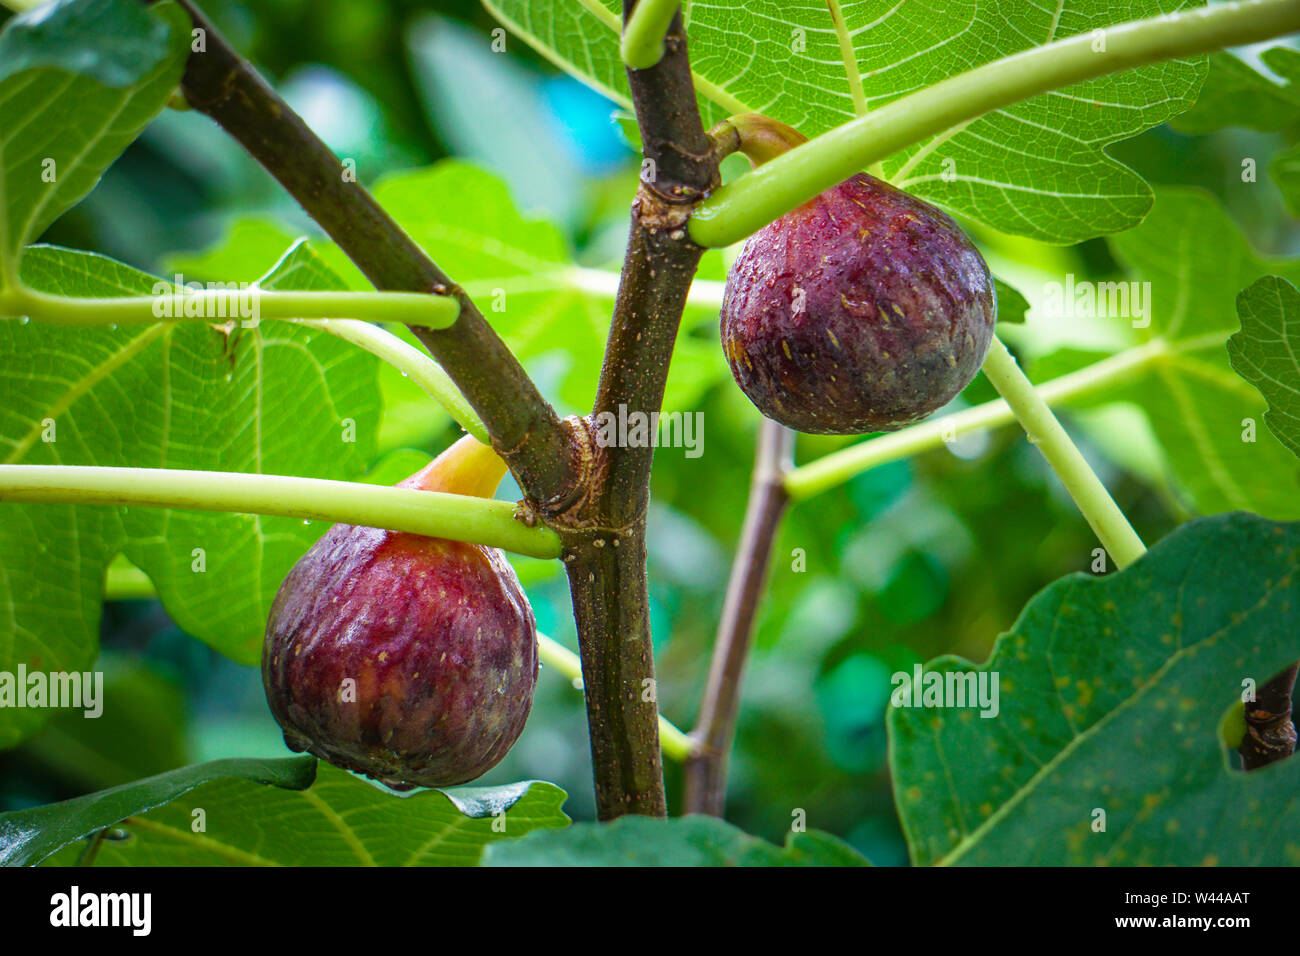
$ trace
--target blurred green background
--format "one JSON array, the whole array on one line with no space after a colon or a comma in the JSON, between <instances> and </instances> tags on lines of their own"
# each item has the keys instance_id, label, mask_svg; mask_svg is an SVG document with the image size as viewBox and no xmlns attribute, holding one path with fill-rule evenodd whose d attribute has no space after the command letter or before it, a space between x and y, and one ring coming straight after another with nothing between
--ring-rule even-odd
<instances>
[{"instance_id":1,"label":"blurred green background","mask_svg":"<svg viewBox=\"0 0 1300 956\"><path fill-rule=\"evenodd\" d=\"M1062 574L1090 569L1095 540L1037 454L1017 430L1005 429L873 471L793 509L783 529L749 671L732 774L728 818L744 829L779 841L799 809L811 825L843 836L880 865L907 862L890 792L883 719L892 673L945 652L980 660L1034 592ZM638 161L614 120L615 106L508 39L504 54L491 49L496 22L474 2L263 0L257 4L213 1L203 8L340 155L354 158L363 183L451 155L474 161L504 178L521 210L556 222L584 266L618 268ZM33 740L0 757L0 810L61 799L195 761L286 753L264 701L258 671L235 665L175 628L158 602L138 598L105 605L102 664L112 705L97 722L58 717ZM652 609L662 711L685 730L691 726L705 675L732 550L739 533L758 416L730 381L721 381L703 399L705 440L702 458L665 448L656 456L650 541ZM277 221L291 234L317 232L266 175L204 117L169 111L136 143L90 198L52 228L45 241L100 251L147 270L166 271L180 254L220 244L233 221L251 215ZM1131 410L1116 406L1067 417L1085 451L1146 540L1154 541L1187 517L1164 481L1152 446ZM542 777L569 790L568 814L579 820L594 815L582 697L560 676L543 671L531 720L517 747L482 783ZM1162 127L1112 150L1152 182L1201 185L1214 191L1239 173L1240 155L1270 155L1271 137L1238 129L1192 139ZM1117 268L1102 240L1063 250L975 230L994 270L1034 301L1045 279L1070 271L1103 279ZM1300 239L1272 185L1262 177L1259 189L1230 191L1229 211L1267 254L1297 253ZM557 563L519 562L541 629L575 648L567 587ZM455 433L421 403L406 402L387 411L385 450L439 451ZM1105 330L1034 322L1006 335L1027 360L1061 345L1096 346ZM798 450L802 462L842 445L844 440L804 438ZM957 403L976 403L994 396L979 379ZM544 356L530 365L543 388L553 373ZM680 802L680 773L668 766L669 801ZM793 570L795 548L806 554L806 570Z\"/></svg>"}]
</instances>

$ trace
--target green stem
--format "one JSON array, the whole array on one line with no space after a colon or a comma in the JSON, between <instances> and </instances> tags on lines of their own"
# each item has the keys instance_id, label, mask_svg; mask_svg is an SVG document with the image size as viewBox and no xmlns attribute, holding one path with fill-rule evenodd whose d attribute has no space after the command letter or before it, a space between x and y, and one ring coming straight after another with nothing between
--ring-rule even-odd
<instances>
[{"instance_id":1,"label":"green stem","mask_svg":"<svg viewBox=\"0 0 1300 956\"><path fill-rule=\"evenodd\" d=\"M545 635L538 633L539 656L543 664L554 669L569 680L576 689L583 690L583 685L580 656ZM696 746L689 736L660 714L659 723L661 749L666 756L679 761L687 760L696 751Z\"/></svg>"},{"instance_id":2,"label":"green stem","mask_svg":"<svg viewBox=\"0 0 1300 956\"><path fill-rule=\"evenodd\" d=\"M702 246L717 247L733 244L866 166L943 131L1019 101L1081 81L1167 59L1200 54L1227 47L1262 41L1300 29L1300 3L1295 0L1257 0L1221 4L1113 26L1104 30L1105 49L1096 50L1094 33L1085 33L996 60L899 99L837 127L713 192L694 212L689 222L690 237Z\"/></svg>"},{"instance_id":3,"label":"green stem","mask_svg":"<svg viewBox=\"0 0 1300 956\"><path fill-rule=\"evenodd\" d=\"M558 535L543 526L529 527L514 517L515 505L505 501L354 482L259 474L117 467L5 465L0 466L0 503L23 502L139 506L260 514L375 527L488 545L539 558L557 558L561 552Z\"/></svg>"},{"instance_id":4,"label":"green stem","mask_svg":"<svg viewBox=\"0 0 1300 956\"><path fill-rule=\"evenodd\" d=\"M385 362L401 371L441 405L462 428L481 442L490 446L491 441L481 420L445 371L430 357L393 334L371 323L355 320L321 319L303 321L299 323L323 330L371 352Z\"/></svg>"},{"instance_id":5,"label":"green stem","mask_svg":"<svg viewBox=\"0 0 1300 956\"><path fill-rule=\"evenodd\" d=\"M207 321L233 319L361 319L380 322L397 322L443 330L455 323L461 307L453 297L404 292L322 292L266 291L257 287L181 292L169 283L159 283L158 295L105 298L66 297L46 294L23 286L5 289L0 296L0 315L29 317L50 324L84 326L153 324L162 321Z\"/></svg>"},{"instance_id":6,"label":"green stem","mask_svg":"<svg viewBox=\"0 0 1300 956\"><path fill-rule=\"evenodd\" d=\"M1146 550L1144 544L1037 390L1019 367L1015 359L995 335L983 366L983 372L1005 400L1021 423L1031 441L1044 456L1118 567L1123 568L1137 560Z\"/></svg>"},{"instance_id":7,"label":"green stem","mask_svg":"<svg viewBox=\"0 0 1300 956\"><path fill-rule=\"evenodd\" d=\"M744 155L757 167L808 141L806 136L790 126L758 113L746 113L731 116L717 124L708 131L720 158L737 151Z\"/></svg>"},{"instance_id":8,"label":"green stem","mask_svg":"<svg viewBox=\"0 0 1300 956\"><path fill-rule=\"evenodd\" d=\"M638 0L624 29L621 44L621 53L624 64L634 69L648 69L657 65L664 55L664 40L670 24L679 6L679 0Z\"/></svg>"},{"instance_id":9,"label":"green stem","mask_svg":"<svg viewBox=\"0 0 1300 956\"><path fill-rule=\"evenodd\" d=\"M603 269L575 266L559 273L547 284L538 286L543 289L574 289L583 293L612 300L616 298L621 277L619 273ZM721 280L708 280L696 278L691 285L687 302L688 307L718 310L722 303L726 283ZM710 321L716 326L718 316L714 315Z\"/></svg>"},{"instance_id":10,"label":"green stem","mask_svg":"<svg viewBox=\"0 0 1300 956\"><path fill-rule=\"evenodd\" d=\"M956 436L1013 423L1017 418L1005 400L998 399L867 440L823 457L786 473L785 486L792 500L803 500L824 492L867 470L939 447ZM1038 386L1038 395L1046 404L1066 401L1101 389L1138 372L1171 350L1162 339L1154 340Z\"/></svg>"}]
</instances>

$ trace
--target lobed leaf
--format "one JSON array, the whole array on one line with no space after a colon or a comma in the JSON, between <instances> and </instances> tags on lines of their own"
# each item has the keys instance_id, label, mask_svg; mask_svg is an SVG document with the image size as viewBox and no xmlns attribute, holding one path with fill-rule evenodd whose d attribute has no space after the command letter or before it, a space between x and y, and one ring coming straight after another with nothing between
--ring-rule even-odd
<instances>
[{"instance_id":1,"label":"lobed leaf","mask_svg":"<svg viewBox=\"0 0 1300 956\"><path fill-rule=\"evenodd\" d=\"M134 809L122 818L120 838L102 843L93 861L96 866L476 866L485 847L513 839L534 830L566 827L570 821L561 809L566 793L550 783L528 781L503 786L422 790L400 797L326 763L319 763L314 781L306 770L293 787L249 777L226 775L176 793L169 800ZM293 758L280 763L302 761L305 768L317 767L314 758ZM72 861L69 852L51 862L61 865Z\"/></svg>"},{"instance_id":2,"label":"lobed leaf","mask_svg":"<svg viewBox=\"0 0 1300 956\"><path fill-rule=\"evenodd\" d=\"M239 471L347 479L360 475L373 460L379 408L375 358L325 333L278 321L242 329L237 319L222 326L188 322L115 329L52 327L37 322L0 321L0 461L11 463L99 465ZM85 671L96 658L103 581L110 558L120 551L149 575L176 624L243 664L257 663L269 605L288 570L324 529L295 519L161 509L0 504L0 671ZM101 256L48 247L31 247L22 260L22 279L39 291L70 296L150 295L155 278ZM3 708L0 712L0 746L10 746L44 722L49 709ZM342 284L321 265L306 271L291 261L266 281L280 287L338 288Z\"/></svg>"},{"instance_id":3,"label":"lobed leaf","mask_svg":"<svg viewBox=\"0 0 1300 956\"><path fill-rule=\"evenodd\" d=\"M170 2L147 7L133 0L57 0L12 18L0 34L0 261L8 260L10 272L22 246L38 237L50 223L89 193L105 170L161 110L178 83L189 48L189 19L180 7Z\"/></svg>"},{"instance_id":4,"label":"lobed leaf","mask_svg":"<svg viewBox=\"0 0 1300 956\"><path fill-rule=\"evenodd\" d=\"M855 117L858 100L867 111L984 63L1068 36L1091 34L1104 43L1104 27L1200 5L1182 0L1072 0L1040 5L1007 0L867 0L793 4L779 0L699 0L685 5L693 72L706 126L734 113L760 111L813 137ZM1106 155L1105 147L1171 119L1193 103L1206 71L1205 57L1172 60L1080 83L998 110L911 147L884 162L883 171L894 184L1001 231L1063 244L1126 229L1138 223L1150 208L1153 194L1139 175ZM620 4L615 0L484 0L484 4L506 27L552 61L627 108L631 104L619 52Z\"/></svg>"},{"instance_id":5,"label":"lobed leaf","mask_svg":"<svg viewBox=\"0 0 1300 956\"><path fill-rule=\"evenodd\" d=\"M1300 330L1292 323L1300 323L1300 293L1293 284L1277 276L1265 276L1238 294L1237 307L1242 329L1227 340L1231 366L1244 378L1256 386L1269 403L1263 419L1272 432L1296 455L1300 455L1300 347Z\"/></svg>"},{"instance_id":6,"label":"lobed leaf","mask_svg":"<svg viewBox=\"0 0 1300 956\"><path fill-rule=\"evenodd\" d=\"M936 674L999 675L997 716L982 718L974 708L891 708L887 718L895 797L914 863L978 865L1293 865L1300 860L1300 810L1291 798L1300 782L1300 761L1286 760L1247 774L1233 768L1219 738L1219 721L1248 678L1260 685L1300 654L1293 618L1300 599L1300 526L1239 513L1195 520L1177 529L1126 570L1106 577L1073 574L1050 585L1031 600L1011 630L998 638L989 661L977 667L955 657L938 658L925 668Z\"/></svg>"},{"instance_id":7,"label":"lobed leaf","mask_svg":"<svg viewBox=\"0 0 1300 956\"><path fill-rule=\"evenodd\" d=\"M64 847L133 816L148 813L214 781L238 779L258 785L303 790L311 785L316 775L316 760L312 756L281 759L225 759L177 769L145 779L58 803L0 814L0 865L16 866L37 864Z\"/></svg>"}]
</instances>

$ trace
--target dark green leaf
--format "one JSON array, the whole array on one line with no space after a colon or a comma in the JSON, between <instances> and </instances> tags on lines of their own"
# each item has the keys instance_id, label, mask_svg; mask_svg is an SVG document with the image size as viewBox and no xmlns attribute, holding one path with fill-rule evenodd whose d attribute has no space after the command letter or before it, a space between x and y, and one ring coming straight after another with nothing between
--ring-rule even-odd
<instances>
[{"instance_id":1,"label":"dark green leaf","mask_svg":"<svg viewBox=\"0 0 1300 956\"><path fill-rule=\"evenodd\" d=\"M999 637L989 662L978 667L953 657L938 658L925 669L937 675L972 673L999 675L998 714L986 719L973 707L891 708L888 719L895 794L914 862L980 865L1198 865L1294 865L1300 858L1300 809L1292 799L1300 781L1300 761L1292 759L1247 774L1234 769L1219 740L1219 722L1248 677L1260 685L1300 654L1294 623L1300 595L1300 524L1273 522L1238 512L1186 523L1123 572L1099 578L1077 573L1055 582L1031 600L1010 632ZM1104 831L1093 827L1104 810Z\"/></svg>"},{"instance_id":2,"label":"dark green leaf","mask_svg":"<svg viewBox=\"0 0 1300 956\"><path fill-rule=\"evenodd\" d=\"M104 676L99 699L99 715L90 719L84 710L57 710L45 727L22 748L21 755L39 762L80 789L94 790L117 786L188 764L185 736L188 724L183 690L133 654L104 653L93 667Z\"/></svg>"},{"instance_id":3,"label":"dark green leaf","mask_svg":"<svg viewBox=\"0 0 1300 956\"><path fill-rule=\"evenodd\" d=\"M311 757L294 757L279 760L235 759L219 760L183 768L132 783L58 803L0 815L0 865L32 865L40 862L61 848L106 827L161 806L214 781L237 779L259 785L302 790L310 786L316 774L316 759Z\"/></svg>"},{"instance_id":4,"label":"dark green leaf","mask_svg":"<svg viewBox=\"0 0 1300 956\"><path fill-rule=\"evenodd\" d=\"M531 781L503 786L421 790L401 797L323 762L310 789L275 789L237 778L214 780L146 813L135 812L122 826L127 838L103 843L93 863L99 866L213 866L242 865L331 866L464 866L477 864L485 847L496 841L513 839L535 829L566 827L570 821L561 809L566 793L550 783Z\"/></svg>"}]
</instances>

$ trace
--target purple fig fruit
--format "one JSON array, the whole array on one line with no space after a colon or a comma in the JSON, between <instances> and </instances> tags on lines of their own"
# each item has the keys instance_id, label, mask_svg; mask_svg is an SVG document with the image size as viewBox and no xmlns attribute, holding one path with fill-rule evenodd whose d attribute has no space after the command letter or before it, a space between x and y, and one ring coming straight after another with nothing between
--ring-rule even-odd
<instances>
[{"instance_id":1,"label":"purple fig fruit","mask_svg":"<svg viewBox=\"0 0 1300 956\"><path fill-rule=\"evenodd\" d=\"M291 570L271 607L262 661L264 687L270 707L291 749L312 753L339 766L368 775L396 789L447 786L471 781L498 763L518 738L530 711L538 669L537 636L533 613L513 569L499 550L457 541L341 524L330 529ZM491 449L467 436L398 487L490 496L505 473L505 465Z\"/></svg>"},{"instance_id":2,"label":"purple fig fruit","mask_svg":"<svg viewBox=\"0 0 1300 956\"><path fill-rule=\"evenodd\" d=\"M947 403L970 382L982 364L993 334L997 302L992 279L981 254L951 218L918 198L861 173L837 185L763 228L749 239L729 272L721 313L721 340L737 383L764 415L798 431L821 434L856 434L897 429L921 419Z\"/></svg>"}]
</instances>

